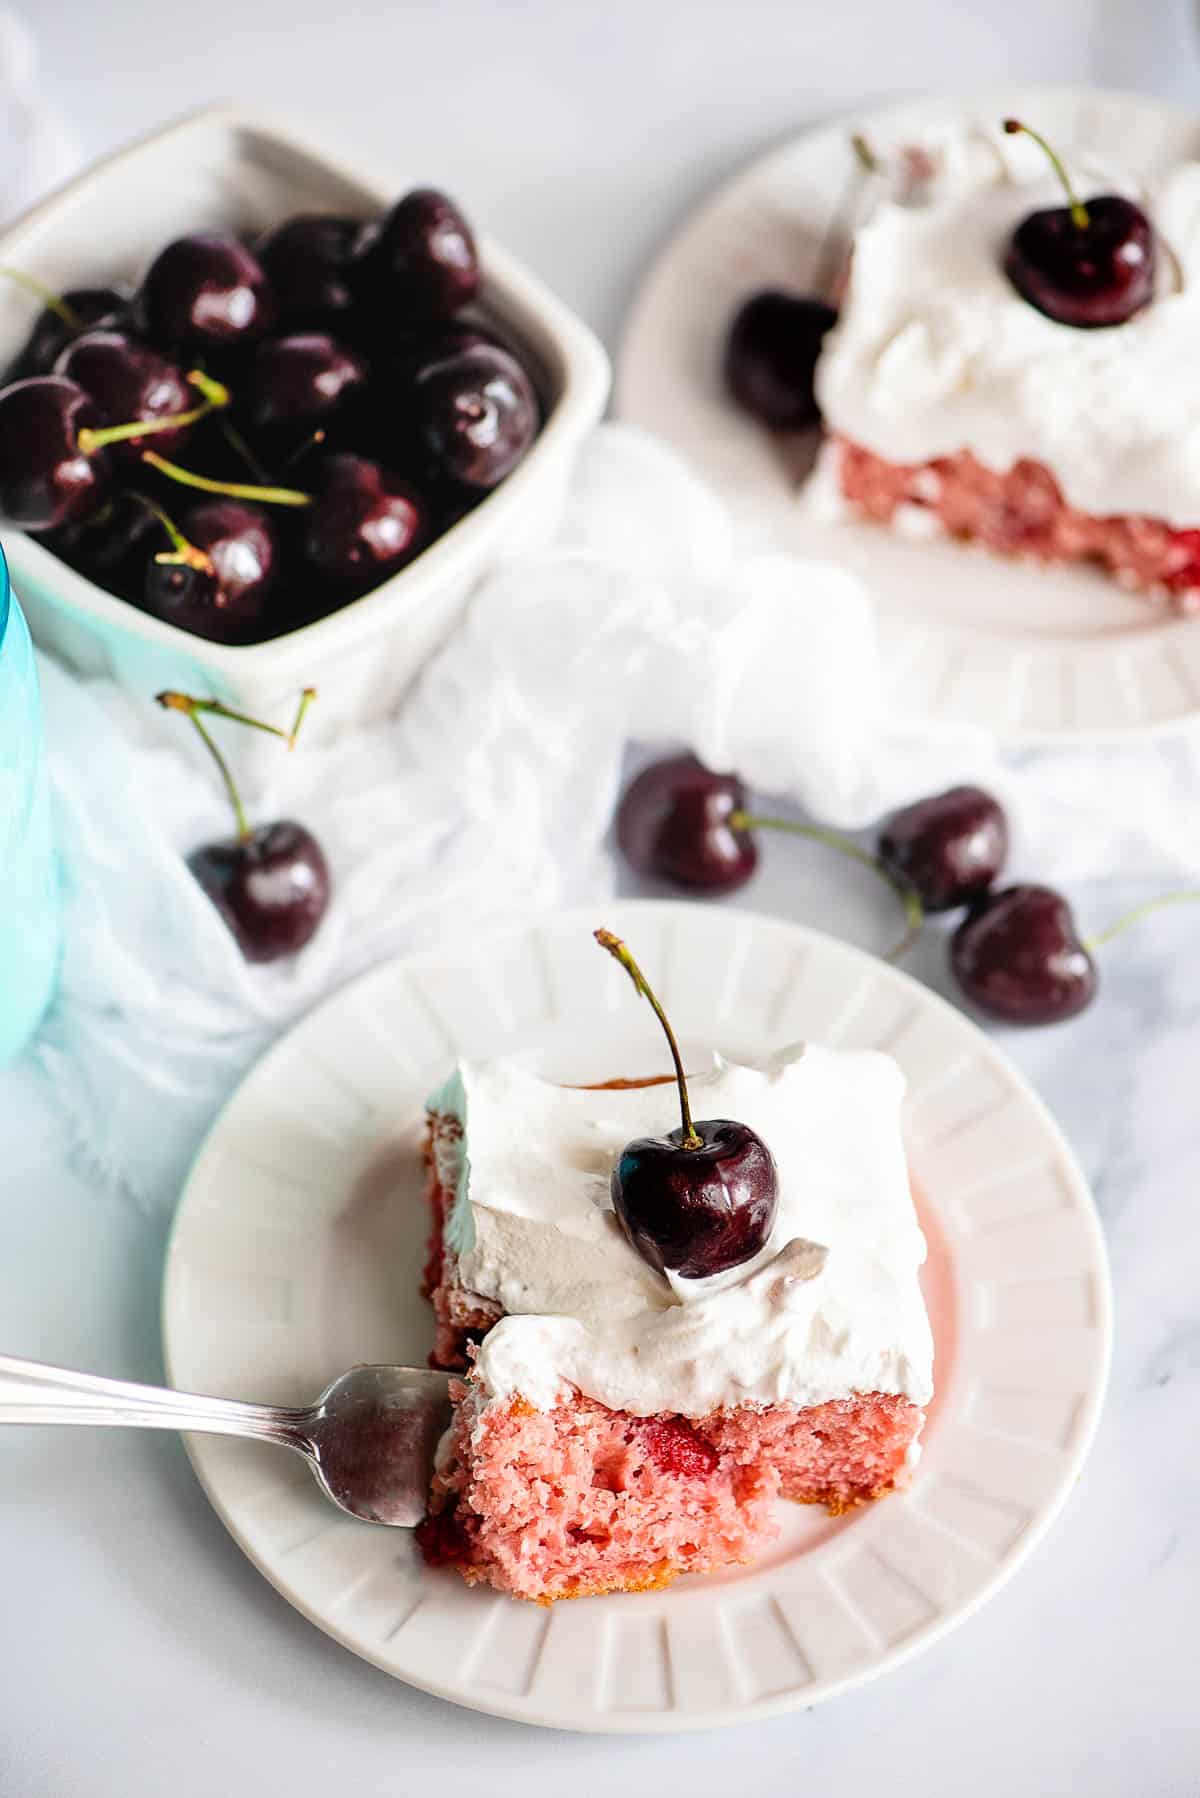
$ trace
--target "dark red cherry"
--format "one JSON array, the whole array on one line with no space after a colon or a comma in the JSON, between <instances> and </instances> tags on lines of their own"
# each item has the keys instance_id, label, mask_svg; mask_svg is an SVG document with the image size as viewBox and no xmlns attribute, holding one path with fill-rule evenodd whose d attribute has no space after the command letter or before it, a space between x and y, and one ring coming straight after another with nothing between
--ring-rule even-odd
<instances>
[{"instance_id":1,"label":"dark red cherry","mask_svg":"<svg viewBox=\"0 0 1200 1798\"><path fill-rule=\"evenodd\" d=\"M65 347L77 333L54 311L46 306L39 315L28 339L4 378L4 385L36 375L48 374ZM114 287L70 289L60 297L77 319L82 330L97 328L122 330L128 320L129 296Z\"/></svg>"},{"instance_id":2,"label":"dark red cherry","mask_svg":"<svg viewBox=\"0 0 1200 1798\"><path fill-rule=\"evenodd\" d=\"M1104 194L1080 202L1062 161L1043 136L1015 119L1004 120L1005 133L1025 133L1041 147L1064 187L1067 205L1036 210L1025 217L1013 233L1005 255L1004 269L1016 290L1039 311L1059 323L1082 329L1123 324L1153 298L1156 253L1155 234L1148 218L1136 203L1119 195Z\"/></svg>"},{"instance_id":3,"label":"dark red cherry","mask_svg":"<svg viewBox=\"0 0 1200 1798\"><path fill-rule=\"evenodd\" d=\"M1083 329L1123 324L1154 297L1155 245L1153 228L1142 209L1132 201L1117 195L1102 195L1086 201L1087 225L1077 224L1068 205L1031 212L1015 229L1005 260L1005 270L1014 287L1035 309L1062 324Z\"/></svg>"},{"instance_id":4,"label":"dark red cherry","mask_svg":"<svg viewBox=\"0 0 1200 1798\"><path fill-rule=\"evenodd\" d=\"M378 317L389 317L397 330L410 321L443 319L474 300L480 287L480 265L473 233L461 211L447 195L429 187L410 191L384 216L361 257L358 285L367 308Z\"/></svg>"},{"instance_id":5,"label":"dark red cherry","mask_svg":"<svg viewBox=\"0 0 1200 1798\"><path fill-rule=\"evenodd\" d=\"M757 869L758 851L751 833L731 823L731 817L746 810L746 793L737 775L713 773L692 754L682 754L650 764L630 784L620 802L616 820L617 842L626 859L639 873L665 878L683 886L715 893L731 891L745 884Z\"/></svg>"},{"instance_id":6,"label":"dark red cherry","mask_svg":"<svg viewBox=\"0 0 1200 1798\"><path fill-rule=\"evenodd\" d=\"M818 424L820 416L814 388L815 370L825 336L837 320L836 309L818 297L767 289L750 297L735 315L727 340L724 365L725 379L734 398L744 410L772 429L798 429Z\"/></svg>"},{"instance_id":7,"label":"dark red cherry","mask_svg":"<svg viewBox=\"0 0 1200 1798\"><path fill-rule=\"evenodd\" d=\"M372 588L413 559L427 540L429 525L424 499L405 480L366 458L341 453L326 459L323 483L304 519L302 547L306 562L346 596Z\"/></svg>"},{"instance_id":8,"label":"dark red cherry","mask_svg":"<svg viewBox=\"0 0 1200 1798\"><path fill-rule=\"evenodd\" d=\"M364 227L358 221L334 215L308 214L291 217L261 238L255 250L269 279L278 304L281 322L290 330L329 329L336 331L354 306L351 272Z\"/></svg>"},{"instance_id":9,"label":"dark red cherry","mask_svg":"<svg viewBox=\"0 0 1200 1798\"><path fill-rule=\"evenodd\" d=\"M192 633L220 643L247 643L262 635L265 607L277 580L280 552L276 528L265 508L228 498L218 498L198 503L180 517L179 528L190 545L207 559L207 566L195 566L188 562L160 562L150 555L145 568L143 603L149 612Z\"/></svg>"},{"instance_id":10,"label":"dark red cherry","mask_svg":"<svg viewBox=\"0 0 1200 1798\"><path fill-rule=\"evenodd\" d=\"M33 532L53 530L84 517L102 502L110 481L110 460L104 450L86 456L79 447L78 430L103 424L93 400L77 383L54 375L26 379L0 391L0 522Z\"/></svg>"},{"instance_id":11,"label":"dark red cherry","mask_svg":"<svg viewBox=\"0 0 1200 1798\"><path fill-rule=\"evenodd\" d=\"M1069 1018L1084 1009L1095 995L1099 979L1094 961L1079 938L1069 903L1059 894L1046 886L1021 884L990 894L962 923L951 938L951 968L967 1000L991 1016L1015 1024L1046 1024Z\"/></svg>"},{"instance_id":12,"label":"dark red cherry","mask_svg":"<svg viewBox=\"0 0 1200 1798\"><path fill-rule=\"evenodd\" d=\"M987 892L1004 867L1009 841L1007 819L999 803L982 788L962 785L900 809L887 820L879 837L878 854L881 864L915 889L926 912L939 912L970 904Z\"/></svg>"},{"instance_id":13,"label":"dark red cherry","mask_svg":"<svg viewBox=\"0 0 1200 1798\"><path fill-rule=\"evenodd\" d=\"M274 433L281 428L302 427L311 431L328 420L350 391L365 381L368 367L362 357L324 333L306 332L274 339L261 345L254 355L250 370L245 411L250 423L259 431Z\"/></svg>"},{"instance_id":14,"label":"dark red cherry","mask_svg":"<svg viewBox=\"0 0 1200 1798\"><path fill-rule=\"evenodd\" d=\"M530 379L517 359L503 349L481 346L446 358L428 367L414 382L414 409L419 430L439 470L464 487L478 491L488 491L500 483L520 461L536 437L539 420L538 400Z\"/></svg>"},{"instance_id":15,"label":"dark red cherry","mask_svg":"<svg viewBox=\"0 0 1200 1798\"><path fill-rule=\"evenodd\" d=\"M229 927L247 961L261 963L297 953L314 937L328 905L333 885L324 853L313 834L296 821L281 821L254 829L249 835L200 847L188 859L188 866Z\"/></svg>"},{"instance_id":16,"label":"dark red cherry","mask_svg":"<svg viewBox=\"0 0 1200 1798\"><path fill-rule=\"evenodd\" d=\"M182 370L165 355L122 332L98 329L82 333L65 348L55 365L55 374L76 381L94 400L106 425L156 420L193 409L200 397L188 383ZM153 433L153 448L167 457L174 455L189 435L188 424L178 429ZM108 446L116 462L137 462L144 441L133 439Z\"/></svg>"},{"instance_id":17,"label":"dark red cherry","mask_svg":"<svg viewBox=\"0 0 1200 1798\"><path fill-rule=\"evenodd\" d=\"M748 1126L732 1120L700 1120L694 1126L700 1145L686 1149L682 1127L662 1137L633 1139L622 1151L611 1175L611 1196L620 1228L642 1259L662 1272L670 1271L685 1278L701 1279L741 1264L759 1252L770 1236L778 1205L777 1176L774 1160L764 1141Z\"/></svg>"},{"instance_id":18,"label":"dark red cherry","mask_svg":"<svg viewBox=\"0 0 1200 1798\"><path fill-rule=\"evenodd\" d=\"M277 308L267 275L254 254L234 237L216 233L196 233L174 240L161 250L145 275L137 301L138 313L149 336L158 344L220 350L249 343L266 335L275 323Z\"/></svg>"},{"instance_id":19,"label":"dark red cherry","mask_svg":"<svg viewBox=\"0 0 1200 1798\"><path fill-rule=\"evenodd\" d=\"M141 605L146 561L153 552L163 547L162 527L153 512L129 493L117 491L96 511L58 531L46 541L56 553L100 585Z\"/></svg>"}]
</instances>

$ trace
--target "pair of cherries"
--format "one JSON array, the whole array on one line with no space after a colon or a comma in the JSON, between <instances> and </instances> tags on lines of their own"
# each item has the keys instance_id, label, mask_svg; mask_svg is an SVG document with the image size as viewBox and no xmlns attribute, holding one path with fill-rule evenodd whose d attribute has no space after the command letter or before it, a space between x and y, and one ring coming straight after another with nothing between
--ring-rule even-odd
<instances>
[{"instance_id":1,"label":"pair of cherries","mask_svg":"<svg viewBox=\"0 0 1200 1798\"><path fill-rule=\"evenodd\" d=\"M626 859L638 872L665 879L696 892L727 894L746 884L758 867L758 831L776 829L816 839L876 868L904 901L909 928L894 954L908 947L927 913L965 912L950 940L950 964L957 983L970 1002L992 1017L1013 1023L1046 1024L1071 1017L1089 1004L1097 989L1097 967L1078 934L1068 901L1050 887L1026 883L996 888L1007 857L1009 834L1005 813L995 798L976 786L959 786L896 811L880 829L873 853L823 828L752 813L738 776L712 772L690 753L654 762L635 778L621 800L616 819L617 841Z\"/></svg>"},{"instance_id":2,"label":"pair of cherries","mask_svg":"<svg viewBox=\"0 0 1200 1798\"><path fill-rule=\"evenodd\" d=\"M1143 209L1125 196L1101 194L1081 202L1059 156L1040 134L1013 118L1002 125L1007 134L1024 133L1040 145L1064 187L1067 205L1035 210L1020 221L1004 251L1001 264L1011 284L1026 301L1055 322L1077 329L1121 325L1153 298L1156 256L1155 232ZM726 340L725 381L737 403L759 422L776 431L804 429L820 422L814 375L825 337L837 320L837 311L824 296L834 281L818 279L818 293L801 295L771 288L752 295L737 311ZM860 137L852 140L860 165L873 170L876 162Z\"/></svg>"}]
</instances>

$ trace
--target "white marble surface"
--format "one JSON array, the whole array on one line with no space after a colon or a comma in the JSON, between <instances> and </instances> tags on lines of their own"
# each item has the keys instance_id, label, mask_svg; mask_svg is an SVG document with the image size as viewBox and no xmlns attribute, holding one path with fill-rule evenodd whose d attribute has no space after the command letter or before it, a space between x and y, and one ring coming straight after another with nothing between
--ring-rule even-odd
<instances>
[{"instance_id":1,"label":"white marble surface","mask_svg":"<svg viewBox=\"0 0 1200 1798\"><path fill-rule=\"evenodd\" d=\"M1200 1731L1193 1618L1200 1571L1195 1431L1200 1385L1195 1209L1200 1153L1194 1074L1200 1015L1195 914L1166 912L1106 952L1103 998L1072 1026L1004 1039L1062 1121L1093 1181L1109 1236L1119 1328L1110 1403L1079 1493L1022 1575L958 1633L879 1685L817 1711L714 1737L598 1739L545 1734L456 1711L363 1666L296 1617L243 1560L206 1504L175 1439L114 1432L8 1432L0 1446L0 1793L5 1798L206 1798L215 1793L417 1792L437 1777L502 1795L565 1787L593 1793L725 1793L752 1779L757 1791L859 1798L889 1779L926 1797L1194 1798L1200 1790ZM332 29L316 0L211 0L201 17L183 0L160 0L149 14L133 0L37 0L46 73L93 150L221 90L259 93L274 108L319 109L404 165L461 190L492 226L612 336L638 270L659 235L714 177L799 121L863 97L1015 79L1091 79L1187 97L1200 66L1191 8L1126 0L1010 0L966 7L845 0L828 9L746 0L736 8L706 0L613 0L605 9L467 0L441 8L366 0ZM145 1379L160 1376L157 1286L166 1225L101 1196L66 1161L48 1094L27 1067L0 1079L0 1336L6 1349ZM775 844L749 903L877 942L883 915L867 887L847 912L847 876L822 874L795 845ZM1145 890L1134 869L1074 892L1085 927L1099 927ZM913 970L945 986L937 932L916 956Z\"/></svg>"}]
</instances>

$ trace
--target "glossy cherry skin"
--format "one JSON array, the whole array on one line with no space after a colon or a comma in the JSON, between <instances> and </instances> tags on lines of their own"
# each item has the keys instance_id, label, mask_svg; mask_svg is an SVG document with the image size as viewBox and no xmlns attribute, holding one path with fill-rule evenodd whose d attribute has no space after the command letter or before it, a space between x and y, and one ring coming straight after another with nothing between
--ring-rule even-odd
<instances>
[{"instance_id":1,"label":"glossy cherry skin","mask_svg":"<svg viewBox=\"0 0 1200 1798\"><path fill-rule=\"evenodd\" d=\"M141 605L146 561L151 554L164 546L162 526L152 512L129 494L117 491L96 511L52 534L47 540L49 547L104 588Z\"/></svg>"},{"instance_id":2,"label":"glossy cherry skin","mask_svg":"<svg viewBox=\"0 0 1200 1798\"><path fill-rule=\"evenodd\" d=\"M0 391L0 523L32 531L49 531L83 518L103 501L110 482L110 462L104 450L88 456L79 449L78 429L103 423L93 400L76 382L52 375L24 380Z\"/></svg>"},{"instance_id":3,"label":"glossy cherry skin","mask_svg":"<svg viewBox=\"0 0 1200 1798\"><path fill-rule=\"evenodd\" d=\"M187 411L199 403L199 393L189 385L182 370L165 355L122 332L94 329L75 338L63 351L55 365L54 373L77 382L96 402L105 423L111 425L156 420ZM115 462L137 462L142 447L151 447L166 457L174 457L189 435L188 425L175 430L154 432L148 439L132 439L108 447Z\"/></svg>"},{"instance_id":4,"label":"glossy cherry skin","mask_svg":"<svg viewBox=\"0 0 1200 1798\"><path fill-rule=\"evenodd\" d=\"M304 520L302 548L306 562L345 596L369 590L412 560L426 542L429 530L425 501L409 483L369 459L342 453L327 458L323 484Z\"/></svg>"},{"instance_id":5,"label":"glossy cherry skin","mask_svg":"<svg viewBox=\"0 0 1200 1798\"><path fill-rule=\"evenodd\" d=\"M147 560L142 599L146 609L167 622L215 642L246 643L263 635L265 608L277 580L280 552L276 528L265 509L227 497L201 502L179 517L179 527L189 542L209 556L211 569L197 569L185 564L157 562L152 554Z\"/></svg>"},{"instance_id":6,"label":"glossy cherry skin","mask_svg":"<svg viewBox=\"0 0 1200 1798\"><path fill-rule=\"evenodd\" d=\"M742 409L773 430L800 429L819 423L820 414L815 392L815 370L825 336L837 320L836 310L820 297L765 290L750 297L735 314L726 344L724 371L728 388Z\"/></svg>"},{"instance_id":7,"label":"glossy cherry skin","mask_svg":"<svg viewBox=\"0 0 1200 1798\"><path fill-rule=\"evenodd\" d=\"M1155 234L1147 215L1132 201L1118 195L1103 195L1086 200L1087 226L1076 225L1069 206L1041 209L1026 216L1014 231L1003 267L1016 290L1035 308L1057 322L1080 329L1120 325L1149 303L1153 296L1156 257Z\"/></svg>"},{"instance_id":8,"label":"glossy cherry skin","mask_svg":"<svg viewBox=\"0 0 1200 1798\"><path fill-rule=\"evenodd\" d=\"M366 380L368 366L362 357L324 333L306 331L264 342L254 354L249 375L245 413L255 430L274 434L289 427L313 429L328 421L352 390Z\"/></svg>"},{"instance_id":9,"label":"glossy cherry skin","mask_svg":"<svg viewBox=\"0 0 1200 1798\"><path fill-rule=\"evenodd\" d=\"M539 422L539 406L534 388L521 364L504 349L483 345L451 356L426 368L414 383L414 405L420 432L437 468L462 486L479 492L492 490L512 471L536 438Z\"/></svg>"},{"instance_id":10,"label":"glossy cherry skin","mask_svg":"<svg viewBox=\"0 0 1200 1798\"><path fill-rule=\"evenodd\" d=\"M997 879L1006 861L1009 843L1007 819L999 803L982 788L961 785L898 810L886 822L879 837L878 856L882 866L908 883L917 893L925 912L940 912L971 904L983 896Z\"/></svg>"},{"instance_id":11,"label":"glossy cherry skin","mask_svg":"<svg viewBox=\"0 0 1200 1798\"><path fill-rule=\"evenodd\" d=\"M623 794L616 816L616 840L627 861L638 872L663 878L682 886L711 893L729 892L747 883L758 866L758 850L751 834L730 824L731 815L746 810L746 793L737 775L713 773L692 754L682 754L652 763L637 775Z\"/></svg>"},{"instance_id":12,"label":"glossy cherry skin","mask_svg":"<svg viewBox=\"0 0 1200 1798\"><path fill-rule=\"evenodd\" d=\"M410 191L390 209L368 241L360 260L358 286L363 302L376 319L389 318L397 329L412 321L445 319L476 298L480 284L480 265L473 232L460 210L448 196L430 187Z\"/></svg>"},{"instance_id":13,"label":"glossy cherry skin","mask_svg":"<svg viewBox=\"0 0 1200 1798\"><path fill-rule=\"evenodd\" d=\"M278 304L280 320L289 330L328 329L336 331L348 316L355 302L351 276L364 228L359 221L334 215L308 214L291 217L263 237L256 246L256 253L269 279Z\"/></svg>"},{"instance_id":14,"label":"glossy cherry skin","mask_svg":"<svg viewBox=\"0 0 1200 1798\"><path fill-rule=\"evenodd\" d=\"M216 233L196 233L174 240L162 249L146 273L136 304L138 315L152 341L167 346L182 345L197 349L226 349L255 341L267 334L275 323L277 308L267 275L255 255L234 237Z\"/></svg>"},{"instance_id":15,"label":"glossy cherry skin","mask_svg":"<svg viewBox=\"0 0 1200 1798\"><path fill-rule=\"evenodd\" d=\"M1085 1009L1096 993L1099 978L1094 961L1079 939L1070 906L1062 896L1046 886L1024 884L1010 887L989 895L960 925L951 939L951 969L969 1002L993 1017L1016 1024L1048 1024L1068 1018Z\"/></svg>"},{"instance_id":16,"label":"glossy cherry skin","mask_svg":"<svg viewBox=\"0 0 1200 1798\"><path fill-rule=\"evenodd\" d=\"M65 324L58 314L46 307L40 314L25 345L8 371L4 385L32 376L50 373L63 350L77 333ZM71 289L60 296L79 320L83 330L95 328L123 329L128 317L129 297L114 287Z\"/></svg>"},{"instance_id":17,"label":"glossy cherry skin","mask_svg":"<svg viewBox=\"0 0 1200 1798\"><path fill-rule=\"evenodd\" d=\"M661 1273L669 1271L688 1279L701 1279L744 1263L758 1253L770 1236L778 1205L777 1171L769 1148L748 1126L732 1120L704 1120L695 1125L703 1147L683 1149L681 1128L664 1137L634 1139L623 1148L611 1175L610 1187L614 1210L624 1235L641 1258Z\"/></svg>"},{"instance_id":18,"label":"glossy cherry skin","mask_svg":"<svg viewBox=\"0 0 1200 1798\"><path fill-rule=\"evenodd\" d=\"M333 886L326 859L317 839L301 824L287 820L256 828L246 840L236 838L200 847L188 859L188 866L229 927L247 961L259 964L296 954L314 937L327 908Z\"/></svg>"}]
</instances>

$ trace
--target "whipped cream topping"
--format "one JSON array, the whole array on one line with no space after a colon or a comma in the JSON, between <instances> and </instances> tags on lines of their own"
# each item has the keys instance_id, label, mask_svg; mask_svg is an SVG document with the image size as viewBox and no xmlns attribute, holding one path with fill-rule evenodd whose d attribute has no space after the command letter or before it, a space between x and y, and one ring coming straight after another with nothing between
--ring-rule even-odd
<instances>
[{"instance_id":1,"label":"whipped cream topping","mask_svg":"<svg viewBox=\"0 0 1200 1798\"><path fill-rule=\"evenodd\" d=\"M1012 230L1031 209L1064 205L1064 192L1034 143L965 123L930 146L933 175L903 197L880 180L877 204L856 234L848 289L817 369L817 392L826 427L894 463L919 463L968 450L992 470L1005 471L1023 457L1049 466L1069 504L1094 515L1145 514L1178 527L1200 526L1200 310L1200 163L1185 163L1141 190L1081 155L1067 159L1081 199L1113 190L1139 200L1157 234L1157 293L1152 303L1120 326L1076 329L1044 317L1012 288L1001 266Z\"/></svg>"},{"instance_id":2,"label":"whipped cream topping","mask_svg":"<svg viewBox=\"0 0 1200 1798\"><path fill-rule=\"evenodd\" d=\"M675 1085L591 1090L555 1086L510 1062L462 1063L431 1101L439 1178L455 1195L445 1233L465 1286L500 1303L508 1314L485 1336L475 1366L486 1393L549 1408L567 1384L613 1408L646 1416L667 1410L698 1417L720 1406L788 1401L804 1407L864 1390L900 1394L924 1406L932 1392L932 1340L917 1277L926 1249L912 1205L899 1125L904 1079L885 1055L806 1048L783 1051L766 1070L719 1062L688 1081L696 1118L735 1117L757 1131L772 1149L779 1176L779 1208L771 1238L754 1260L706 1280L666 1279L643 1262L621 1235L608 1192L611 1169L620 1150L634 1137L666 1133L680 1122Z\"/></svg>"}]
</instances>

